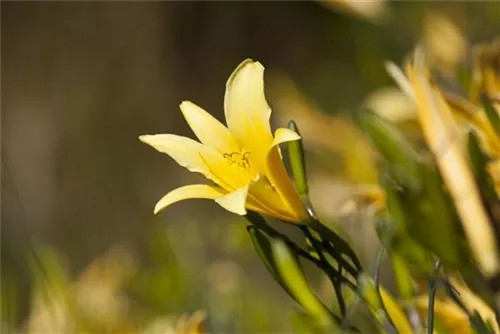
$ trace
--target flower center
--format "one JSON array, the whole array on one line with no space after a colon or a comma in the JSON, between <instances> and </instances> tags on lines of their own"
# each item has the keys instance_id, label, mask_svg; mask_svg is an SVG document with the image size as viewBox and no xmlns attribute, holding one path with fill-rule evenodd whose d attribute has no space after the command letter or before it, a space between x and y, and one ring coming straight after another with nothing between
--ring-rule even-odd
<instances>
[{"instance_id":1,"label":"flower center","mask_svg":"<svg viewBox=\"0 0 500 334\"><path fill-rule=\"evenodd\" d=\"M243 152L237 152L225 153L223 156L227 161L229 165L235 169L235 175L239 182L236 183L246 184L252 180L256 175L256 173L252 167L251 156L251 152L241 151Z\"/></svg>"},{"instance_id":2,"label":"flower center","mask_svg":"<svg viewBox=\"0 0 500 334\"><path fill-rule=\"evenodd\" d=\"M225 153L223 156L228 162L231 166L235 164L239 166L244 169L249 169L251 166L249 159L251 152L234 152L230 153Z\"/></svg>"}]
</instances>

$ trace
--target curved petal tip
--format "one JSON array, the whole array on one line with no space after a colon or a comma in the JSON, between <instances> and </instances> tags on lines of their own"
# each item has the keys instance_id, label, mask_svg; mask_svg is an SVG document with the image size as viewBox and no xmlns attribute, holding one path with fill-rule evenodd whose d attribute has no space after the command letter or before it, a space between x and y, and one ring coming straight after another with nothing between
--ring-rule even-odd
<instances>
[{"instance_id":1,"label":"curved petal tip","mask_svg":"<svg viewBox=\"0 0 500 334\"><path fill-rule=\"evenodd\" d=\"M282 143L301 139L301 136L294 131L287 128L280 128L275 131L275 133L274 138L271 146L273 147Z\"/></svg>"},{"instance_id":2,"label":"curved petal tip","mask_svg":"<svg viewBox=\"0 0 500 334\"><path fill-rule=\"evenodd\" d=\"M245 207L247 195L248 193L249 185L247 185L223 196L215 199L215 201L225 209L236 214L241 215L246 215L247 212Z\"/></svg>"},{"instance_id":3,"label":"curved petal tip","mask_svg":"<svg viewBox=\"0 0 500 334\"><path fill-rule=\"evenodd\" d=\"M200 184L198 185L189 185L178 188L173 190L165 195L164 197L159 200L154 209L154 213L155 215L170 205L177 202L187 199L214 199L224 195L226 193L221 189L215 187L207 185Z\"/></svg>"}]
</instances>

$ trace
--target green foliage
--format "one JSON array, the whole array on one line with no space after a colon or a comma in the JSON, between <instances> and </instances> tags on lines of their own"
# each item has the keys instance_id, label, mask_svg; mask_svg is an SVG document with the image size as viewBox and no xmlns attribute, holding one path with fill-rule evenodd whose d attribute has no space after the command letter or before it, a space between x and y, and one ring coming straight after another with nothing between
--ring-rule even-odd
<instances>
[{"instance_id":1,"label":"green foliage","mask_svg":"<svg viewBox=\"0 0 500 334\"><path fill-rule=\"evenodd\" d=\"M1 281L0 280L1 286L1 310L2 326L8 326L15 323L17 318L17 314L18 304L17 302L18 286L16 283L15 278L11 273L5 270L2 270ZM7 328L1 327L2 331L7 331Z\"/></svg>"},{"instance_id":2,"label":"green foliage","mask_svg":"<svg viewBox=\"0 0 500 334\"><path fill-rule=\"evenodd\" d=\"M418 154L402 134L389 124L389 123L373 113L368 111L363 111L357 115L357 122L375 148L382 156L385 160L390 173L398 184L416 191L421 187L421 170L419 164L419 158Z\"/></svg>"},{"instance_id":3,"label":"green foliage","mask_svg":"<svg viewBox=\"0 0 500 334\"><path fill-rule=\"evenodd\" d=\"M458 302L458 297L450 292L454 289L445 277L451 272L459 272L472 290L479 294L489 306L496 307L488 292L488 285L474 263L470 261L469 251L459 220L454 203L447 191L442 178L433 160L422 156L395 126L370 112L364 112L358 116L357 121L374 147L383 158L380 181L386 200L386 209L379 212L376 230L382 245L389 256L398 292L403 304L398 306L388 294L379 290L378 276L373 280L361 266L354 250L345 240L320 222L314 213L308 197L304 155L300 141L289 147L291 168L310 216L305 225L297 225L307 247L303 248L268 224L261 215L251 212L246 216L252 225L247 227L257 253L274 278L302 308L306 312L292 316L293 326L299 331L342 331L359 330L352 314L352 304L346 302L347 291L353 293L372 310L372 316L383 330L397 331L410 325L414 332L424 332L425 322L429 325L428 331L448 332L441 318L435 317L435 301L440 280L447 283L450 297ZM322 271L332 284L339 307L329 309L317 297L304 276L299 259L310 262ZM486 171L487 160L480 148L476 138L472 133L469 137L468 149L477 181L483 193L492 201L497 199L493 184ZM429 279L429 298L426 321L420 315L415 301L419 293L415 280L426 275ZM469 315L470 325L479 332L489 330L477 312ZM298 131L296 123L291 122L292 129Z\"/></svg>"},{"instance_id":4,"label":"green foliage","mask_svg":"<svg viewBox=\"0 0 500 334\"><path fill-rule=\"evenodd\" d=\"M277 240L272 243L273 258L282 279L292 294L303 308L312 316L320 327L328 329L328 328L335 329L335 324L330 314L324 305L322 304L309 287L307 282L297 260L297 257L284 242L280 240Z\"/></svg>"},{"instance_id":5,"label":"green foliage","mask_svg":"<svg viewBox=\"0 0 500 334\"><path fill-rule=\"evenodd\" d=\"M302 140L296 140L298 141L293 141L288 144L288 149L290 162L293 176L298 194L303 198L307 197L309 191L307 181L305 158L304 150ZM300 133L296 124L294 121L289 121L289 128L295 132L300 135Z\"/></svg>"},{"instance_id":6,"label":"green foliage","mask_svg":"<svg viewBox=\"0 0 500 334\"><path fill-rule=\"evenodd\" d=\"M490 99L484 94L481 97L482 102L484 107L484 110L489 121L491 125L496 132L497 135L500 135L500 117L498 113L494 108Z\"/></svg>"}]
</instances>

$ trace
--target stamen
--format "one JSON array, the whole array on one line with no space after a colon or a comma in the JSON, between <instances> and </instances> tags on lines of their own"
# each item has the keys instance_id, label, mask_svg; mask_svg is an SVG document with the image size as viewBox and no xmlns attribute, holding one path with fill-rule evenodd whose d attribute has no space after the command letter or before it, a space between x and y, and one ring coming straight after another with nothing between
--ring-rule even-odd
<instances>
[{"instance_id":1,"label":"stamen","mask_svg":"<svg viewBox=\"0 0 500 334\"><path fill-rule=\"evenodd\" d=\"M241 167L246 169L252 167L248 158L251 153L252 152L242 152L244 153L237 152L233 152L231 153L227 153L223 154L223 157L228 160L228 164L232 165L236 163Z\"/></svg>"},{"instance_id":2,"label":"stamen","mask_svg":"<svg viewBox=\"0 0 500 334\"><path fill-rule=\"evenodd\" d=\"M246 182L253 177L255 172L253 172L250 158L251 156L251 152L242 151L244 152L238 152L224 153L223 156L228 162L229 165L232 166L235 164L240 167L237 172L242 180L242 182Z\"/></svg>"}]
</instances>

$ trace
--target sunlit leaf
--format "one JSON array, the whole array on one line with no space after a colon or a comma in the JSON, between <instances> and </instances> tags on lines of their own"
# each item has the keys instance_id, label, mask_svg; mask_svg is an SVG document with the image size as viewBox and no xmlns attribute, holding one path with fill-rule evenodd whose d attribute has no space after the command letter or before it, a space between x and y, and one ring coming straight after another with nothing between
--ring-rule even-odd
<instances>
[{"instance_id":1,"label":"sunlit leaf","mask_svg":"<svg viewBox=\"0 0 500 334\"><path fill-rule=\"evenodd\" d=\"M308 193L308 186L306 170L305 159L305 154L303 146L302 139L294 141L290 141L288 144L288 148L290 163L292 170L296 188L298 193L302 198L307 197ZM293 131L300 135L300 133L297 124L293 121L289 121L289 128Z\"/></svg>"},{"instance_id":2,"label":"sunlit leaf","mask_svg":"<svg viewBox=\"0 0 500 334\"><path fill-rule=\"evenodd\" d=\"M302 307L310 314L321 327L336 329L337 327L331 315L327 309L315 295L309 286L299 265L296 260L296 257L292 255L292 251L287 246L284 241L279 240L275 240L272 244L273 257L279 273L286 285Z\"/></svg>"},{"instance_id":3,"label":"sunlit leaf","mask_svg":"<svg viewBox=\"0 0 500 334\"><path fill-rule=\"evenodd\" d=\"M408 186L413 189L419 189L421 185L420 186L419 155L407 141L405 137L396 129L386 121L368 111L364 111L357 116L358 123L370 140L373 145L388 163L388 167L399 184Z\"/></svg>"}]
</instances>

